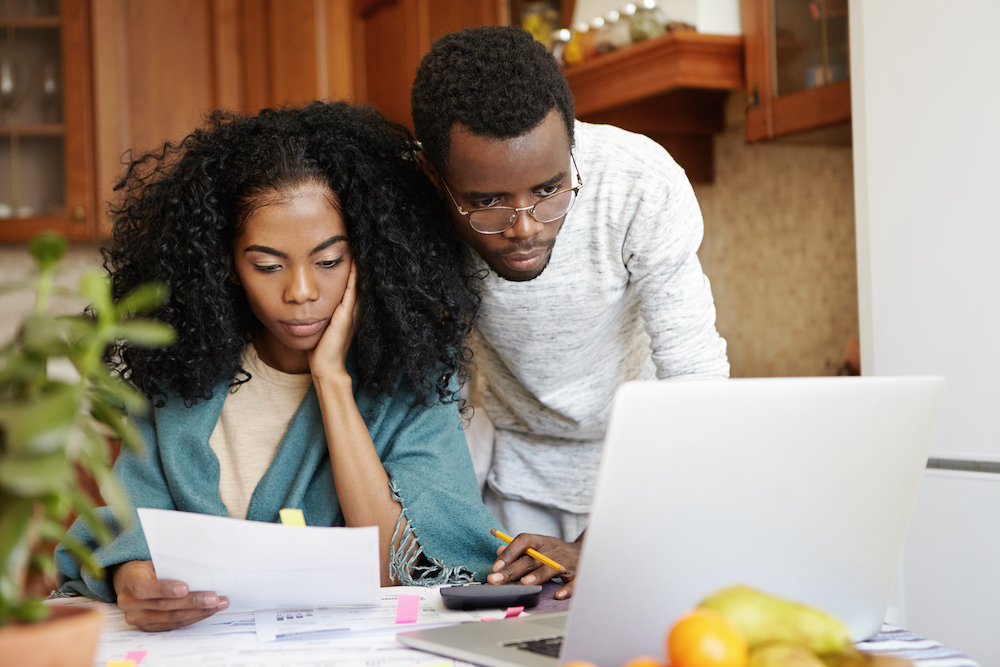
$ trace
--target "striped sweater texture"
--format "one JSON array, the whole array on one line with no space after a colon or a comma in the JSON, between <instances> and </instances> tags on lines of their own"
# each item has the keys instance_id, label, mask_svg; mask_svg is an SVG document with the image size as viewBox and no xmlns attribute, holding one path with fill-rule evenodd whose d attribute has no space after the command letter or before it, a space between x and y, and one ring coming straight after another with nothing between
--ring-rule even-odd
<instances>
[{"instance_id":1,"label":"striped sweater texture","mask_svg":"<svg viewBox=\"0 0 1000 667\"><path fill-rule=\"evenodd\" d=\"M613 127L576 122L574 153L584 184L573 210L567 215L546 269L535 280L511 283L490 272L479 287L482 303L474 341L477 382L482 403L497 429L489 483L503 495L578 513L588 513L614 391L622 382L635 379L700 379L729 377L725 342L716 331L714 301L696 253L703 236L702 216L686 174L660 145L645 137ZM488 267L471 249L468 258L476 270Z\"/></svg>"}]
</instances>

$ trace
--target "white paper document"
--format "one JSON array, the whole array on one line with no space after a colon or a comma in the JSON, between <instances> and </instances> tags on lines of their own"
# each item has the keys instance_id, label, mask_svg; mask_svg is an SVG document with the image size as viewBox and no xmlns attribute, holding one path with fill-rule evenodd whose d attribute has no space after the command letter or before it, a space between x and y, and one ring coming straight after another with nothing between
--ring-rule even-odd
<instances>
[{"instance_id":1,"label":"white paper document","mask_svg":"<svg viewBox=\"0 0 1000 667\"><path fill-rule=\"evenodd\" d=\"M500 610L483 610L469 611L448 609L443 604L438 587L389 587L381 589L381 599L378 607L321 607L275 610L256 610L253 615L258 643L263 644L269 642L334 634L367 632L369 636L385 630L393 635L397 632L429 627L503 618L505 614ZM398 604L401 596L416 598L416 610L405 621L401 621Z\"/></svg>"},{"instance_id":2,"label":"white paper document","mask_svg":"<svg viewBox=\"0 0 1000 667\"><path fill-rule=\"evenodd\" d=\"M138 513L158 578L184 581L191 591L213 591L230 599L230 611L246 611L295 607L379 605L380 577L377 527L302 527L167 510L139 508Z\"/></svg>"}]
</instances>

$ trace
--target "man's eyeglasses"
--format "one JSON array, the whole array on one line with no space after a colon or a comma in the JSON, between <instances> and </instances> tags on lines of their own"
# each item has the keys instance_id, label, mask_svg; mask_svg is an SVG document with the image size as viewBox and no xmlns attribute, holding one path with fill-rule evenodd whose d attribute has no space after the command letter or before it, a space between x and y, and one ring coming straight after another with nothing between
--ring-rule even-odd
<instances>
[{"instance_id":1,"label":"man's eyeglasses","mask_svg":"<svg viewBox=\"0 0 1000 667\"><path fill-rule=\"evenodd\" d=\"M578 186L558 191L541 199L531 206L517 208L513 207L497 206L466 211L457 202L443 178L442 182L459 213L467 218L472 228L479 233L489 235L502 233L513 227L520 213L526 210L538 223L547 223L560 219L570 211L575 203L576 197L583 184L572 153L571 158L576 174Z\"/></svg>"}]
</instances>

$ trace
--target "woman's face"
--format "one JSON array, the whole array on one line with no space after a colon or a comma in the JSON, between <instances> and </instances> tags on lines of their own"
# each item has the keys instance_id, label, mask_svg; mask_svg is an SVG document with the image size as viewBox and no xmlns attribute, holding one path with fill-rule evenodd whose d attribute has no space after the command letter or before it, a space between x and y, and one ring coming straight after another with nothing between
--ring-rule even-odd
<instances>
[{"instance_id":1,"label":"woman's face","mask_svg":"<svg viewBox=\"0 0 1000 667\"><path fill-rule=\"evenodd\" d=\"M334 205L335 196L325 185L305 184L265 197L266 201L248 216L242 234L233 241L233 281L243 287L251 309L263 327L254 334L254 345L263 363L286 373L309 373L308 352L316 347L344 295L352 261L345 223Z\"/></svg>"}]
</instances>

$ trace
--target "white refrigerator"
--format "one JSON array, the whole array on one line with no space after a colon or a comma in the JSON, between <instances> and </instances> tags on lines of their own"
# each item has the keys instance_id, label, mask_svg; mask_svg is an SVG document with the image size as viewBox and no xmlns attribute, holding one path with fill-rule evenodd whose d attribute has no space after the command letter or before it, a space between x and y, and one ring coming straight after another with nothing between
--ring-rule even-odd
<instances>
[{"instance_id":1,"label":"white refrigerator","mask_svg":"<svg viewBox=\"0 0 1000 667\"><path fill-rule=\"evenodd\" d=\"M996 0L850 0L851 77L862 363L864 375L939 374L949 383L931 455L907 542L890 620L968 654L985 667L1000 665L1000 72L1000 3Z\"/></svg>"}]
</instances>

